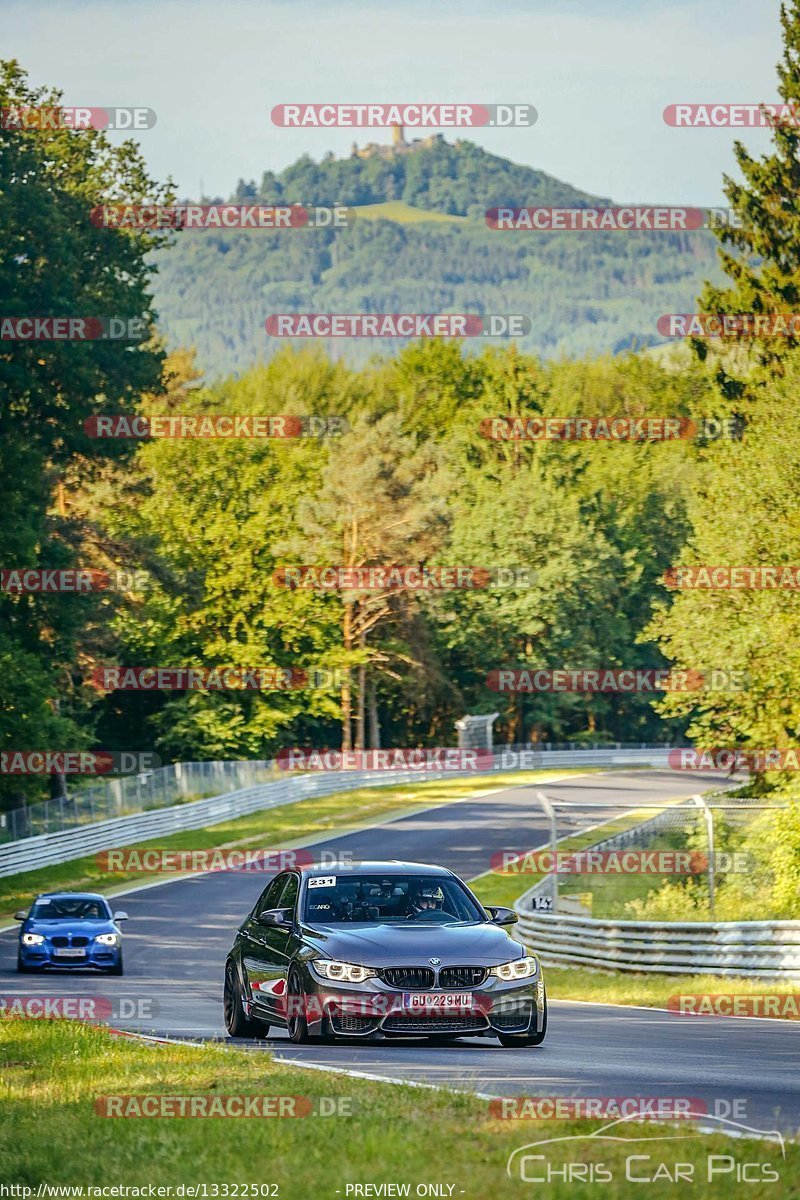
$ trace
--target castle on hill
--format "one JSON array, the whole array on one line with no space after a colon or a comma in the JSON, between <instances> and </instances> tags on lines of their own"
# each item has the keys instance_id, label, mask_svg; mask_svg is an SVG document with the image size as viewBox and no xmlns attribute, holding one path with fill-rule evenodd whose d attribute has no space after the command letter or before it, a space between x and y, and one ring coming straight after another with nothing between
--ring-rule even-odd
<instances>
[{"instance_id":1,"label":"castle on hill","mask_svg":"<svg viewBox=\"0 0 800 1200\"><path fill-rule=\"evenodd\" d=\"M424 138L417 138L406 142L403 125L392 125L392 142L388 145L382 145L372 142L361 148L353 141L351 149L351 157L358 157L364 159L373 157L386 158L391 158L396 155L408 153L419 148L428 148L444 141L443 134L434 134Z\"/></svg>"}]
</instances>

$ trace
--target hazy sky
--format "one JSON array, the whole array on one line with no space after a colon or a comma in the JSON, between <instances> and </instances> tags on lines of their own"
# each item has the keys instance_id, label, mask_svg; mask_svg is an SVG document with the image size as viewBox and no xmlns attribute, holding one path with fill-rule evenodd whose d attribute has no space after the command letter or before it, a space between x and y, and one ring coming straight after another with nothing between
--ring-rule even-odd
<instances>
[{"instance_id":1,"label":"hazy sky","mask_svg":"<svg viewBox=\"0 0 800 1200\"><path fill-rule=\"evenodd\" d=\"M465 135L494 152L536 167L591 192L619 199L696 204L719 204L722 172L735 170L731 145L737 135L755 152L768 146L768 134L746 130L671 129L663 124L662 109L673 102L758 102L776 99L774 66L780 55L779 0L441 0L221 0L2 0L2 57L18 57L35 84L57 84L70 105L141 105L157 110L157 125L139 136L151 171L160 180L171 174L182 194L196 194L201 178L207 193L228 195L240 176L259 178L263 169L279 170L306 151L317 159L329 150L346 155L352 141L388 140L379 130L281 130L270 123L272 105L290 101L529 102L538 108L539 121L532 129L476 130Z\"/></svg>"}]
</instances>

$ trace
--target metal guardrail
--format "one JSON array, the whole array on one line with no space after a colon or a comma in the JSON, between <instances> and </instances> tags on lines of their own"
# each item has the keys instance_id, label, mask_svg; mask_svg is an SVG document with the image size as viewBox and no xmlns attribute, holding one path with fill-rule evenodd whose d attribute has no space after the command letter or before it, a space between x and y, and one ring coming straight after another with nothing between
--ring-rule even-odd
<instances>
[{"instance_id":1,"label":"metal guardrail","mask_svg":"<svg viewBox=\"0 0 800 1200\"><path fill-rule=\"evenodd\" d=\"M520 748L499 749L495 752L492 770L464 771L397 770L343 771L297 774L208 798L83 825L77 828L26 838L0 846L0 878L67 861L100 851L147 841L170 834L211 826L258 811L314 797L357 788L395 785L455 777L466 777L518 770L583 766L644 766L667 767L669 749L659 748L626 750L616 748L545 752Z\"/></svg>"},{"instance_id":2,"label":"metal guardrail","mask_svg":"<svg viewBox=\"0 0 800 1200\"><path fill-rule=\"evenodd\" d=\"M526 912L519 909L518 928L525 942L540 955L544 966L578 966L599 971L621 971L678 975L684 974L789 979L800 979L800 921L704 922L656 922L605 920L556 914Z\"/></svg>"}]
</instances>

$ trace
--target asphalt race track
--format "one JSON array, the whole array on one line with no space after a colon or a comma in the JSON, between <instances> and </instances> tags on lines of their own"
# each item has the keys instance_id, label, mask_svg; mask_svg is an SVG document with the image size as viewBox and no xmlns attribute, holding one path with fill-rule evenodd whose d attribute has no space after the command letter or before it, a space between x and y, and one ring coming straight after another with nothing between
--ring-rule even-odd
<instances>
[{"instance_id":1,"label":"asphalt race track","mask_svg":"<svg viewBox=\"0 0 800 1200\"><path fill-rule=\"evenodd\" d=\"M551 1001L548 1036L541 1048L505 1049L492 1040L468 1039L449 1046L431 1046L422 1041L294 1047L281 1032L250 1045L299 1062L337 1066L380 1076L458 1087L496 1095L611 1097L690 1097L704 1101L708 1111L762 1130L800 1128L800 1031L795 1023L766 1019L680 1017L664 1011ZM221 1006L223 964L236 928L268 880L264 874L216 873L182 879L121 897L114 904L130 913L125 939L125 977L115 979L78 971L51 972L43 976L18 976L15 970L15 931L0 934L0 992L5 996L99 996L111 999L115 1026L182 1038L225 1038ZM549 830L531 787L518 787L414 814L383 825L318 844L318 849L339 850L357 859L393 858L442 863L468 879L486 870L494 850L531 848L547 843ZM570 810L570 820L560 820L559 833L592 825L625 807L692 794L719 782L707 774L676 776L672 771L641 771L582 775L543 785L547 795L577 804L605 806Z\"/></svg>"}]
</instances>

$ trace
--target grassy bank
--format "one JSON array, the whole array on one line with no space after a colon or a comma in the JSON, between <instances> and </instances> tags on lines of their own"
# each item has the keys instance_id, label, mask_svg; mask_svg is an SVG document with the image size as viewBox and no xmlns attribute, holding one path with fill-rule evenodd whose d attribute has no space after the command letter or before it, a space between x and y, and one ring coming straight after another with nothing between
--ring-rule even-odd
<instances>
[{"instance_id":1,"label":"grassy bank","mask_svg":"<svg viewBox=\"0 0 800 1200\"><path fill-rule=\"evenodd\" d=\"M449 803L490 790L541 782L571 774L568 770L550 770L455 778L394 787L366 788L319 798L310 798L277 808L264 810L220 824L136 844L136 849L157 848L168 850L183 850L225 848L289 848L298 843L322 840L327 836L345 834L351 829L388 820L420 808ZM108 872L94 855L0 879L0 924L9 918L16 909L26 907L37 892L60 889L107 892L126 883L151 882L161 877L156 873L144 874L140 871ZM586 768L572 772L577 775L587 774Z\"/></svg>"},{"instance_id":2,"label":"grassy bank","mask_svg":"<svg viewBox=\"0 0 800 1200\"><path fill-rule=\"evenodd\" d=\"M529 1186L505 1176L508 1154L531 1141L594 1133L604 1121L500 1120L490 1116L487 1103L471 1096L372 1082L278 1064L269 1055L207 1046L156 1046L111 1037L107 1032L68 1021L0 1020L0 1101L3 1110L2 1181L36 1188L39 1183L102 1186L276 1184L279 1200L346 1197L348 1185L409 1184L412 1197L419 1183L453 1185L452 1196L472 1200L530 1193ZM535 1150L562 1171L564 1162L602 1163L614 1178L602 1184L602 1194L613 1199L641 1194L641 1186L626 1182L625 1159L631 1155L651 1155L651 1161L636 1160L637 1172L655 1174L658 1164L691 1164L703 1197L795 1195L800 1185L800 1148L788 1144L785 1161L775 1142L734 1141L715 1134L660 1141L689 1130L647 1122L622 1126L622 1135L640 1141L557 1143ZM99 1116L95 1109L99 1097L170 1095L303 1097L310 1114L302 1117L184 1118L155 1116L140 1119ZM735 1184L729 1174L707 1183L708 1155L733 1155L737 1161L773 1165L781 1182ZM553 1199L596 1194L598 1185L553 1179L546 1192ZM662 1177L645 1188L652 1200L675 1196L675 1184ZM323 1107L341 1115L317 1115Z\"/></svg>"},{"instance_id":3,"label":"grassy bank","mask_svg":"<svg viewBox=\"0 0 800 1200\"><path fill-rule=\"evenodd\" d=\"M800 986L796 983L702 975L664 976L617 973L610 974L589 972L580 968L547 967L545 973L549 998L555 999L664 1008L670 1007L670 998L680 995L730 995L738 997L788 996L796 998L800 996ZM793 1010L800 1007L800 1001L775 1014L784 1019L797 1020L799 1015ZM771 1015L757 1012L752 1015ZM676 1016L676 1020L689 1018Z\"/></svg>"}]
</instances>

